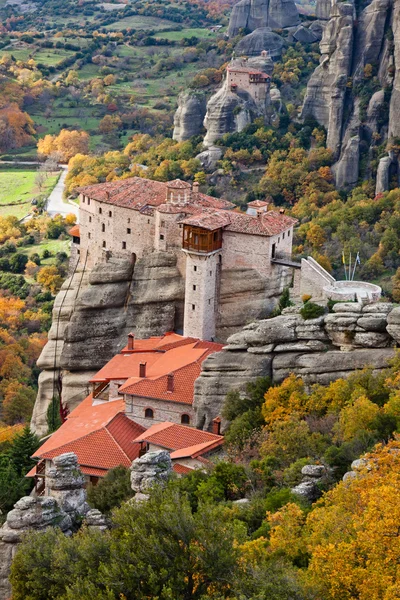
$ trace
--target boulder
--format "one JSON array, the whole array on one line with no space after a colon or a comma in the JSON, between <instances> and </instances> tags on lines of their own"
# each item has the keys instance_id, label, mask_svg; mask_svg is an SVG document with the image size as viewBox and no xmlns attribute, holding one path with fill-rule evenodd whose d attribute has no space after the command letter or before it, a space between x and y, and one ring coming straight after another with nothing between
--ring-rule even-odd
<instances>
[{"instance_id":1,"label":"boulder","mask_svg":"<svg viewBox=\"0 0 400 600\"><path fill-rule=\"evenodd\" d=\"M281 58L284 42L281 36L274 32L268 27L260 27L242 38L236 46L236 51L238 55L243 55L251 57L255 57L260 55L263 50L267 51L271 59L278 60Z\"/></svg>"},{"instance_id":2,"label":"boulder","mask_svg":"<svg viewBox=\"0 0 400 600\"><path fill-rule=\"evenodd\" d=\"M174 122L173 139L179 141L184 141L193 136L201 134L203 130L203 123L206 111L206 98L203 92L191 90L180 93L178 99L178 107L175 113Z\"/></svg>"},{"instance_id":3,"label":"boulder","mask_svg":"<svg viewBox=\"0 0 400 600\"><path fill-rule=\"evenodd\" d=\"M302 468L301 473L303 476L310 477L315 479L319 479L322 477L326 474L326 469L324 465L306 465Z\"/></svg>"},{"instance_id":4,"label":"boulder","mask_svg":"<svg viewBox=\"0 0 400 600\"><path fill-rule=\"evenodd\" d=\"M309 28L304 27L303 25L299 25L292 35L295 41L300 42L306 44L310 44L315 42L319 39L317 35Z\"/></svg>"},{"instance_id":5,"label":"boulder","mask_svg":"<svg viewBox=\"0 0 400 600\"><path fill-rule=\"evenodd\" d=\"M205 171L214 171L216 167L217 163L222 157L223 152L221 148L216 146L211 146L205 151L204 151L195 156L200 162L202 166Z\"/></svg>"},{"instance_id":6,"label":"boulder","mask_svg":"<svg viewBox=\"0 0 400 600\"><path fill-rule=\"evenodd\" d=\"M311 481L304 481L299 484L290 490L292 493L310 502L314 502L316 500L320 497L321 493L315 482Z\"/></svg>"},{"instance_id":7,"label":"boulder","mask_svg":"<svg viewBox=\"0 0 400 600\"><path fill-rule=\"evenodd\" d=\"M79 467L77 456L72 451L58 456L53 459L54 467L50 467L46 472L46 486L49 496L55 499L63 511L70 515L73 520L78 519L87 513L89 509L86 499L86 481L84 476Z\"/></svg>"},{"instance_id":8,"label":"boulder","mask_svg":"<svg viewBox=\"0 0 400 600\"><path fill-rule=\"evenodd\" d=\"M389 190L390 178L390 169L393 163L393 158L389 155L381 158L379 161L376 178L376 186L375 190L376 194L382 193Z\"/></svg>"},{"instance_id":9,"label":"boulder","mask_svg":"<svg viewBox=\"0 0 400 600\"><path fill-rule=\"evenodd\" d=\"M106 531L109 527L109 523L105 516L97 509L90 509L85 516L85 522L89 530L102 531Z\"/></svg>"},{"instance_id":10,"label":"boulder","mask_svg":"<svg viewBox=\"0 0 400 600\"><path fill-rule=\"evenodd\" d=\"M134 460L131 466L131 488L137 493L147 493L154 485L161 485L167 482L171 475L172 471L172 462L168 451L163 450L161 451L148 452L142 456Z\"/></svg>"},{"instance_id":11,"label":"boulder","mask_svg":"<svg viewBox=\"0 0 400 600\"><path fill-rule=\"evenodd\" d=\"M324 29L326 25L326 21L314 21L309 25L309 30L313 32L313 33L316 37L318 41L321 41L323 34Z\"/></svg>"},{"instance_id":12,"label":"boulder","mask_svg":"<svg viewBox=\"0 0 400 600\"><path fill-rule=\"evenodd\" d=\"M400 307L396 307L388 314L387 321L387 331L394 340L399 343L400 341Z\"/></svg>"}]
</instances>

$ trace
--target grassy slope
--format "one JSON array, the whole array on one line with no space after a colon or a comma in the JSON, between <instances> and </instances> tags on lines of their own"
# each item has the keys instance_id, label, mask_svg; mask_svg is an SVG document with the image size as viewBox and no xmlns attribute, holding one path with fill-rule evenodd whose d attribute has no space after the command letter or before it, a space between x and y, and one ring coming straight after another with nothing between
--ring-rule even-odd
<instances>
[{"instance_id":1,"label":"grassy slope","mask_svg":"<svg viewBox=\"0 0 400 600\"><path fill-rule=\"evenodd\" d=\"M40 193L35 184L36 171L31 169L17 169L9 168L0 170L0 216L12 215L22 219L30 210L31 206L31 200ZM45 183L45 187L41 193L49 193L55 185L58 178L58 174L54 174L49 176Z\"/></svg>"}]
</instances>

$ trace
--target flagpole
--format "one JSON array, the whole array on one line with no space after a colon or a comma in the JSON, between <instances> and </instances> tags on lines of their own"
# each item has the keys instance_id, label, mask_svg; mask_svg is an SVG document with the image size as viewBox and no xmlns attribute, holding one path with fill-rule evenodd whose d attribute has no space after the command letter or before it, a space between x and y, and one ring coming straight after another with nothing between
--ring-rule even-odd
<instances>
[{"instance_id":1,"label":"flagpole","mask_svg":"<svg viewBox=\"0 0 400 600\"><path fill-rule=\"evenodd\" d=\"M349 281L353 280L351 278L351 253L350 251L349 260Z\"/></svg>"},{"instance_id":2,"label":"flagpole","mask_svg":"<svg viewBox=\"0 0 400 600\"><path fill-rule=\"evenodd\" d=\"M347 282L347 273L346 268L345 255L343 250L342 253L342 259L344 267L345 279Z\"/></svg>"},{"instance_id":3,"label":"flagpole","mask_svg":"<svg viewBox=\"0 0 400 600\"><path fill-rule=\"evenodd\" d=\"M354 280L355 272L357 264L359 260L359 252L357 252L357 256L356 257L353 271L352 280Z\"/></svg>"}]
</instances>

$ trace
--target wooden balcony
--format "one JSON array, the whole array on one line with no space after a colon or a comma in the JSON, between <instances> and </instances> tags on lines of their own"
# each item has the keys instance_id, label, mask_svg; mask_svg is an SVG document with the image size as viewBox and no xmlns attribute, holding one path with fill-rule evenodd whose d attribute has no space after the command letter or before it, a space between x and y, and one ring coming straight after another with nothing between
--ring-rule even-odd
<instances>
[{"instance_id":1,"label":"wooden balcony","mask_svg":"<svg viewBox=\"0 0 400 600\"><path fill-rule=\"evenodd\" d=\"M222 229L219 229L212 231L198 227L193 227L185 224L183 232L183 237L182 246L184 250L192 251L198 253L206 254L214 252L222 247Z\"/></svg>"}]
</instances>

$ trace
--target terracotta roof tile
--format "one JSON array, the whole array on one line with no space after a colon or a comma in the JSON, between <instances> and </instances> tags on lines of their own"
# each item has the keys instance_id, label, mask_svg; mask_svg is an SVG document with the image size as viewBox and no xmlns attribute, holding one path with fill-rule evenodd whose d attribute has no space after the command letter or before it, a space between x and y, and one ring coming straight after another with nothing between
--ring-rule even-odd
<instances>
[{"instance_id":1,"label":"terracotta roof tile","mask_svg":"<svg viewBox=\"0 0 400 600\"><path fill-rule=\"evenodd\" d=\"M167 202L167 193L168 187L176 187L179 185L183 190L191 187L189 183L178 180L166 183L137 177L133 177L127 179L108 182L77 188L79 192L95 200L105 203L141 211L141 212L148 211L149 207L154 208L163 205ZM199 193L191 193L187 203L182 203L178 205L184 213L186 206L191 213L190 207L198 205L199 210L203 207L211 207L217 209L231 208L235 205L225 200L216 198Z\"/></svg>"},{"instance_id":2,"label":"terracotta roof tile","mask_svg":"<svg viewBox=\"0 0 400 600\"><path fill-rule=\"evenodd\" d=\"M173 470L178 474L186 475L194 470L184 465L178 464L180 463L176 463L174 464L173 465Z\"/></svg>"},{"instance_id":3,"label":"terracotta roof tile","mask_svg":"<svg viewBox=\"0 0 400 600\"><path fill-rule=\"evenodd\" d=\"M179 179L175 179L166 183L167 188L178 189L190 189L191 187L190 183L186 182L183 181Z\"/></svg>"},{"instance_id":4,"label":"terracotta roof tile","mask_svg":"<svg viewBox=\"0 0 400 600\"><path fill-rule=\"evenodd\" d=\"M70 236L76 237L80 237L80 230L79 225L75 224L68 232Z\"/></svg>"},{"instance_id":5,"label":"terracotta roof tile","mask_svg":"<svg viewBox=\"0 0 400 600\"><path fill-rule=\"evenodd\" d=\"M145 431L144 427L130 420L124 413L124 404L122 400L108 402L96 405L92 404L91 394L69 415L65 423L35 452L34 457L46 458L50 459L65 452L75 452L78 457L78 461L81 466L109 469L122 464L128 467L138 455L137 445L131 443L138 435Z\"/></svg>"},{"instance_id":6,"label":"terracotta roof tile","mask_svg":"<svg viewBox=\"0 0 400 600\"><path fill-rule=\"evenodd\" d=\"M212 433L182 425L166 422L152 426L145 432L136 438L135 442L146 441L152 444L172 451L172 452L183 449L197 447L198 450L205 450L216 443L223 444L223 437Z\"/></svg>"},{"instance_id":7,"label":"terracotta roof tile","mask_svg":"<svg viewBox=\"0 0 400 600\"><path fill-rule=\"evenodd\" d=\"M259 208L264 207L269 205L269 203L265 201L259 200L255 200L250 202L246 205L249 207Z\"/></svg>"},{"instance_id":8,"label":"terracotta roof tile","mask_svg":"<svg viewBox=\"0 0 400 600\"><path fill-rule=\"evenodd\" d=\"M227 231L235 232L253 235L258 235L270 237L276 235L285 231L296 224L297 220L289 216L273 211L269 211L257 216L250 215L233 211L216 211L208 210L194 216L183 219L179 222L187 225L200 227L208 230L212 230L222 228Z\"/></svg>"}]
</instances>

